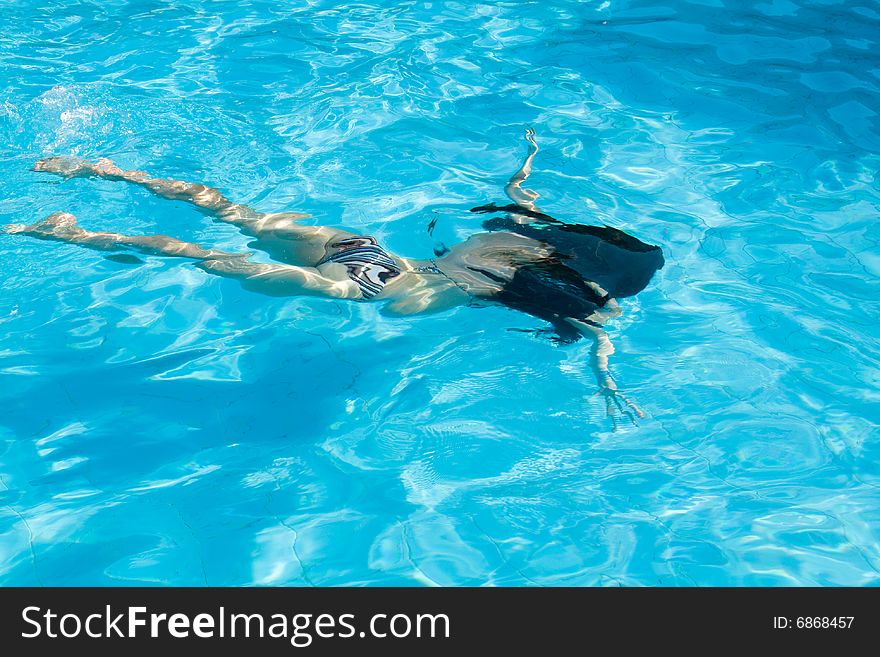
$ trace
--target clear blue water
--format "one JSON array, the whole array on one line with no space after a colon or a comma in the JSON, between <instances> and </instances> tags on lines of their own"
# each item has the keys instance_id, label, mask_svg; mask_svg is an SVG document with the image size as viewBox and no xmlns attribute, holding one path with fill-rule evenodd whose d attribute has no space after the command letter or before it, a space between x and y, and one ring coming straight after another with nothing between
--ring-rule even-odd
<instances>
[{"instance_id":1,"label":"clear blue water","mask_svg":"<svg viewBox=\"0 0 880 657\"><path fill-rule=\"evenodd\" d=\"M668 265L611 326L616 377L648 415L639 426L613 432L587 366L588 344L563 347L511 328L538 328L539 321L503 308L461 308L434 316L390 320L369 304L261 297L181 262L146 256L142 265L112 262L93 250L0 235L0 584L343 585L875 585L880 583L880 392L878 113L880 9L876 2L576 2L504 3L48 2L0 1L0 223L33 222L57 210L73 211L87 228L142 234L163 233L232 250L245 249L247 238L187 207L111 181L54 179L28 170L43 155L106 156L127 167L214 184L232 198L267 211L299 208L323 222L375 235L399 255L428 257L436 240L454 243L480 230L470 206L504 199L501 188L526 153L522 130L533 126L542 146L530 184L543 210L561 218L618 226L663 247Z\"/></svg>"}]
</instances>

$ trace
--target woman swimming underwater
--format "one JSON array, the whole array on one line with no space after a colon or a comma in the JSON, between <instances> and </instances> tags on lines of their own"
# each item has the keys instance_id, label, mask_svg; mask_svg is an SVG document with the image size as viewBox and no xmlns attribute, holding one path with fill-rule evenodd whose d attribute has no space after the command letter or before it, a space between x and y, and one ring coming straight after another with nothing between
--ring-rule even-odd
<instances>
[{"instance_id":1,"label":"woman swimming underwater","mask_svg":"<svg viewBox=\"0 0 880 657\"><path fill-rule=\"evenodd\" d=\"M620 415L633 422L644 414L621 394L608 368L608 358L615 351L602 325L621 313L616 299L634 295L644 289L664 261L661 250L613 227L565 223L543 213L536 207L537 192L523 188L538 149L533 130L526 131L529 150L524 163L506 185L507 205L483 205L470 211L496 215L482 223L485 231L474 235L433 260L413 260L388 253L374 238L335 228L303 225L300 220L311 215L293 212L263 213L228 200L217 190L204 185L154 177L142 171L123 170L105 158L93 162L67 157L52 157L38 161L33 169L66 177L93 177L128 182L145 188L162 198L190 202L218 221L233 224L252 239L249 247L263 251L280 264L260 264L249 260L250 253L232 253L207 248L164 235L136 236L84 230L70 213L58 212L33 225L7 225L4 232L79 245L102 251L133 250L148 254L195 259L198 267L211 274L237 279L249 290L273 296L311 295L360 301L388 301L382 311L393 316L435 312L461 305L501 304L550 322L558 342L574 342L584 335L594 338L592 365L615 428Z\"/></svg>"}]
</instances>

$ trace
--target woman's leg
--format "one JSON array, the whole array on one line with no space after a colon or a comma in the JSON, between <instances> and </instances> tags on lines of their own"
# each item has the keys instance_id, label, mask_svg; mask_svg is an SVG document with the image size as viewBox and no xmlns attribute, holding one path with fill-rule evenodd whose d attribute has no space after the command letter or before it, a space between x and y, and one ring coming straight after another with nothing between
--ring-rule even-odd
<instances>
[{"instance_id":1,"label":"woman's leg","mask_svg":"<svg viewBox=\"0 0 880 657\"><path fill-rule=\"evenodd\" d=\"M196 266L211 274L238 280L245 289L269 296L320 296L341 299L359 299L363 296L358 286L347 276L336 278L314 267L304 267L289 265L253 263L243 258L202 259Z\"/></svg>"},{"instance_id":2,"label":"woman's leg","mask_svg":"<svg viewBox=\"0 0 880 657\"><path fill-rule=\"evenodd\" d=\"M80 227L74 215L63 212L56 212L40 222L30 225L11 224L5 227L3 232L10 234L18 234L45 240L75 244L96 250L107 251L134 250L147 254L198 259L221 257L245 257L251 254L239 255L211 249L204 249L198 245L180 240L164 235L140 236L129 236L116 233L88 231Z\"/></svg>"},{"instance_id":3,"label":"woman's leg","mask_svg":"<svg viewBox=\"0 0 880 657\"><path fill-rule=\"evenodd\" d=\"M72 214L58 212L34 225L7 225L2 232L9 234L18 234L45 240L62 242L102 251L134 250L146 254L195 259L200 261L197 266L210 273L239 280L246 289L273 296L288 296L307 295L354 299L362 297L356 284L344 274L344 268L339 267L339 277L315 268L286 265L253 263L246 259L250 254L237 254L211 249L163 235L143 236L129 236L116 233L88 231L80 227Z\"/></svg>"},{"instance_id":4,"label":"woman's leg","mask_svg":"<svg viewBox=\"0 0 880 657\"><path fill-rule=\"evenodd\" d=\"M60 175L66 179L77 177L97 177L109 180L125 181L145 188L164 199L184 201L193 204L218 220L237 225L246 225L262 215L248 206L231 202L216 189L200 184L176 180L155 178L143 171L122 169L106 158L101 158L94 162L63 156L44 158L34 165L33 170ZM309 215L296 215L302 218Z\"/></svg>"},{"instance_id":5,"label":"woman's leg","mask_svg":"<svg viewBox=\"0 0 880 657\"><path fill-rule=\"evenodd\" d=\"M275 259L296 264L312 264L324 257L326 244L332 239L340 239L352 233L322 226L303 226L297 221L311 215L293 212L273 213L261 213L245 205L234 203L223 196L219 190L201 184L169 179L156 178L143 171L122 169L104 157L93 163L76 158L60 156L43 159L35 163L34 170L56 174L65 178L82 177L97 177L109 180L124 181L146 188L161 198L189 202L217 220L238 226L245 234L256 238L251 246L266 252Z\"/></svg>"}]
</instances>

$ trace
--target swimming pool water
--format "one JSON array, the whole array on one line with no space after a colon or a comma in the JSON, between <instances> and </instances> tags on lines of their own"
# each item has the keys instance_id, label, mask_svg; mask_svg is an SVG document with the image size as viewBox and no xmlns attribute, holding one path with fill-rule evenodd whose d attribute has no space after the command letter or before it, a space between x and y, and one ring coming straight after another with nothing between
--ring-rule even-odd
<instances>
[{"instance_id":1,"label":"swimming pool water","mask_svg":"<svg viewBox=\"0 0 880 657\"><path fill-rule=\"evenodd\" d=\"M767 1L414 3L140 1L0 2L0 224L33 222L57 210L73 211L85 227L138 234L163 233L231 250L246 250L247 238L187 207L111 181L61 180L28 171L37 158L57 154L111 158L123 166L215 185L230 197L265 210L310 211L314 221L375 235L394 253L423 258L480 230L470 206L504 200L503 185L525 156L524 128L535 128L541 147L530 182L544 211L566 220L615 225L664 248L667 265L611 326L616 377L648 416L637 426L613 432L588 367L589 344L559 347L530 332L539 321L503 308L462 308L426 317L390 319L373 304L262 297L179 261L144 256L141 264L110 261L94 250L0 235L0 584L353 585L873 585L880 583L880 423L878 111L880 8L875 2Z\"/></svg>"}]
</instances>

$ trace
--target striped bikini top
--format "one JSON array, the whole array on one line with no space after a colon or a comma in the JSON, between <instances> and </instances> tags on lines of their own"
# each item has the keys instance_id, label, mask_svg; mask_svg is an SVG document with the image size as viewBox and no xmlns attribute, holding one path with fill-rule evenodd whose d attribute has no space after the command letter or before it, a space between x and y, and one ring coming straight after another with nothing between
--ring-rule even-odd
<instances>
[{"instance_id":1,"label":"striped bikini top","mask_svg":"<svg viewBox=\"0 0 880 657\"><path fill-rule=\"evenodd\" d=\"M388 281L400 275L401 271L398 265L378 244L374 237L368 236L353 236L328 245L339 250L322 258L315 266L333 262L337 262L345 265L347 269L349 278L357 284L361 291L363 300L368 300L380 293Z\"/></svg>"}]
</instances>

